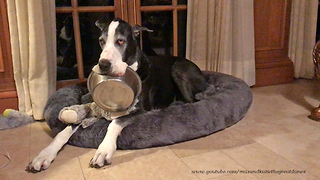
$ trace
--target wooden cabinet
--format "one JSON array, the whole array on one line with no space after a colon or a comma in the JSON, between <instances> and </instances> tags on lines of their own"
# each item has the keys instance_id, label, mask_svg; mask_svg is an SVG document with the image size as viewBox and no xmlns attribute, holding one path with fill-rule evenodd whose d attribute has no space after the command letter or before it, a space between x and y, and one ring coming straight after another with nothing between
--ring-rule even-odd
<instances>
[{"instance_id":1,"label":"wooden cabinet","mask_svg":"<svg viewBox=\"0 0 320 180\"><path fill-rule=\"evenodd\" d=\"M18 109L18 103L13 74L12 63L11 51L10 44L10 39L8 21L6 6L6 1L0 1L0 113L2 113L5 109L9 108Z\"/></svg>"},{"instance_id":2,"label":"wooden cabinet","mask_svg":"<svg viewBox=\"0 0 320 180\"><path fill-rule=\"evenodd\" d=\"M256 70L256 86L263 86L287 83L293 82L294 70L292 61L288 57L288 46L289 36L290 20L291 0L254 0L254 17L255 39L255 48Z\"/></svg>"}]
</instances>

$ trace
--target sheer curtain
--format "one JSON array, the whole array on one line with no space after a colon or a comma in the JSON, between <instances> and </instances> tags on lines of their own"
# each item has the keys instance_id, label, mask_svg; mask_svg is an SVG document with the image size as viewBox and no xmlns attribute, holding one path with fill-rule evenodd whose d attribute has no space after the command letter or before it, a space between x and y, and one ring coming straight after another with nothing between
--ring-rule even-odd
<instances>
[{"instance_id":1,"label":"sheer curtain","mask_svg":"<svg viewBox=\"0 0 320 180\"><path fill-rule=\"evenodd\" d=\"M255 65L254 32L254 23L253 0L188 0L187 36L187 44L186 57L197 64L202 70L207 70L220 72L232 75L242 79L249 85L251 86L255 84Z\"/></svg>"},{"instance_id":2,"label":"sheer curtain","mask_svg":"<svg viewBox=\"0 0 320 180\"><path fill-rule=\"evenodd\" d=\"M55 0L7 0L10 33L12 53L14 77L18 96L19 106L19 111L32 115L36 119L43 119L43 111L48 97L56 90L56 58L55 15Z\"/></svg>"},{"instance_id":3,"label":"sheer curtain","mask_svg":"<svg viewBox=\"0 0 320 180\"><path fill-rule=\"evenodd\" d=\"M315 44L316 30L317 18L318 4L318 0L292 0L291 21L290 27L289 50L289 58L293 61L294 65L294 74L295 78L313 78L314 74L314 66L312 58L312 51Z\"/></svg>"}]
</instances>

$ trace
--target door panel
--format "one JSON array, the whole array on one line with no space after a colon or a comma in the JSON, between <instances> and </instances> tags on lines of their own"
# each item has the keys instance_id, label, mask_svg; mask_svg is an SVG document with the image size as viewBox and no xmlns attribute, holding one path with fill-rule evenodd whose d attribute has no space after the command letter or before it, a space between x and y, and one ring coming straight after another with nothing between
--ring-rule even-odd
<instances>
[{"instance_id":1,"label":"door panel","mask_svg":"<svg viewBox=\"0 0 320 180\"><path fill-rule=\"evenodd\" d=\"M288 57L288 46L289 36L290 20L291 0L271 0L267 1L263 0L254 0L254 11L255 45L256 73L256 86L262 86L289 83L293 81L293 65L292 61Z\"/></svg>"},{"instance_id":2,"label":"door panel","mask_svg":"<svg viewBox=\"0 0 320 180\"><path fill-rule=\"evenodd\" d=\"M6 5L6 1L0 1L0 56L0 113L1 113L7 108L18 109L17 93L16 92L13 74L12 62L11 53L10 37L9 30L7 12Z\"/></svg>"}]
</instances>

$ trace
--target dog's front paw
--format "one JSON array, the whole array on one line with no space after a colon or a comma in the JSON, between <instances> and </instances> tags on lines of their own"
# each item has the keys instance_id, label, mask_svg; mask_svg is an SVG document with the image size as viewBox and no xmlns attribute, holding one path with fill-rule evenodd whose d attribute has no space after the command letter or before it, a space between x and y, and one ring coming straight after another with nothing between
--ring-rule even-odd
<instances>
[{"instance_id":1,"label":"dog's front paw","mask_svg":"<svg viewBox=\"0 0 320 180\"><path fill-rule=\"evenodd\" d=\"M53 154L49 152L43 151L41 151L39 155L27 166L26 171L29 172L36 173L47 169L56 156L56 155Z\"/></svg>"},{"instance_id":2,"label":"dog's front paw","mask_svg":"<svg viewBox=\"0 0 320 180\"><path fill-rule=\"evenodd\" d=\"M106 165L110 165L111 163L111 159L113 154L116 150L116 146L115 142L112 146L112 143L105 146L102 146L100 145L94 156L91 160L89 165L93 168L100 168Z\"/></svg>"}]
</instances>

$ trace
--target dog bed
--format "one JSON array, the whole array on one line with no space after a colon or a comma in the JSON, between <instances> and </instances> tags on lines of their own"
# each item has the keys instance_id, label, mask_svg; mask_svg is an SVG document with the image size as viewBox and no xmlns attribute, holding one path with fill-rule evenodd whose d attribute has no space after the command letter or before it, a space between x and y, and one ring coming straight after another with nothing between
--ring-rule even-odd
<instances>
[{"instance_id":1,"label":"dog bed","mask_svg":"<svg viewBox=\"0 0 320 180\"><path fill-rule=\"evenodd\" d=\"M137 149L168 145L193 139L209 135L213 133L224 129L238 122L244 117L252 103L252 94L250 89L246 83L242 80L229 75L215 72L203 72L207 81L207 90L196 95L197 102L193 103L175 103L165 109L149 111L134 117L134 122L122 130L121 134L117 140L117 145L118 149ZM64 107L79 104L87 103L92 101L85 84L78 84L69 86L58 90L48 101L45 111L45 118L49 126L53 132L58 133L67 126L58 120L59 111ZM81 127L73 134L68 143L76 146L88 148L97 148L102 141L105 135L110 122L102 119L85 129Z\"/></svg>"}]
</instances>

